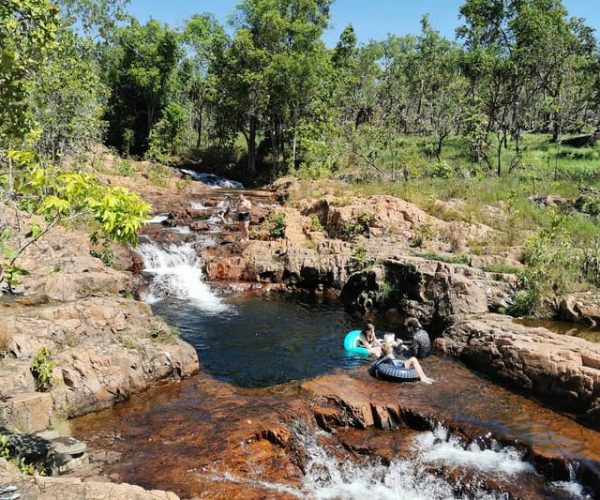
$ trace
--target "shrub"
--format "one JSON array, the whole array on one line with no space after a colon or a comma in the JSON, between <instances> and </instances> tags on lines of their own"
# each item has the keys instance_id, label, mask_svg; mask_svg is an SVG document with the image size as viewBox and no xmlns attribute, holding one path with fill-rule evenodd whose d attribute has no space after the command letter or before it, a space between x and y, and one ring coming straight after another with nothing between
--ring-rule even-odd
<instances>
[{"instance_id":1,"label":"shrub","mask_svg":"<svg viewBox=\"0 0 600 500\"><path fill-rule=\"evenodd\" d=\"M154 127L151 132L149 142L149 148L146 155L148 159L164 163L168 163L177 152L184 138L186 124L188 120L186 111L181 105L174 103L169 103L163 111L163 117Z\"/></svg>"},{"instance_id":2,"label":"shrub","mask_svg":"<svg viewBox=\"0 0 600 500\"><path fill-rule=\"evenodd\" d=\"M358 236L368 233L369 227L375 217L371 214L364 214L359 216L356 220L350 221L342 225L340 232L340 236L342 240L349 241L353 239Z\"/></svg>"},{"instance_id":3,"label":"shrub","mask_svg":"<svg viewBox=\"0 0 600 500\"><path fill-rule=\"evenodd\" d=\"M509 265L503 262L494 262L483 267L484 271L492 273L511 274L519 274L520 270L518 268Z\"/></svg>"},{"instance_id":4,"label":"shrub","mask_svg":"<svg viewBox=\"0 0 600 500\"><path fill-rule=\"evenodd\" d=\"M282 213L275 213L277 214L272 214L269 218L270 227L269 231L270 237L275 239L279 238L283 238L285 235L285 231L287 223L286 219L286 215Z\"/></svg>"},{"instance_id":5,"label":"shrub","mask_svg":"<svg viewBox=\"0 0 600 500\"><path fill-rule=\"evenodd\" d=\"M312 214L310 215L311 225L311 230L317 232L323 232L324 228L317 214Z\"/></svg>"},{"instance_id":6,"label":"shrub","mask_svg":"<svg viewBox=\"0 0 600 500\"><path fill-rule=\"evenodd\" d=\"M48 392L54 383L53 372L55 365L54 361L51 360L51 350L43 346L40 349L32 361L30 370L36 382L37 390L41 392Z\"/></svg>"}]
</instances>

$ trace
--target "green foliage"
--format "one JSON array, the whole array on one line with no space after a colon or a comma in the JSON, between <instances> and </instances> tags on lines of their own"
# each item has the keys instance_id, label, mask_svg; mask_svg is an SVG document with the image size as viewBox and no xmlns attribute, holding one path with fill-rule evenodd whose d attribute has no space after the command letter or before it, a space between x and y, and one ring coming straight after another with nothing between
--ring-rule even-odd
<instances>
[{"instance_id":1,"label":"green foliage","mask_svg":"<svg viewBox=\"0 0 600 500\"><path fill-rule=\"evenodd\" d=\"M31 122L30 105L27 94L28 90L28 83L32 77L43 65L49 51L53 48L58 26L58 10L49 0L3 0L0 4L0 81L0 134L19 139L30 129Z\"/></svg>"},{"instance_id":2,"label":"green foliage","mask_svg":"<svg viewBox=\"0 0 600 500\"><path fill-rule=\"evenodd\" d=\"M107 118L109 122L108 135L109 144L115 146L122 152L139 154L147 151L151 131L161 118L174 84L175 70L181 54L177 33L153 19L143 26L135 20L131 20L130 24L117 30L117 43L106 56L107 75L111 93L108 105Z\"/></svg>"},{"instance_id":3,"label":"green foliage","mask_svg":"<svg viewBox=\"0 0 600 500\"><path fill-rule=\"evenodd\" d=\"M470 257L466 255L441 255L436 253L430 252L424 253L413 253L413 255L426 259L431 260L452 264L459 264L470 265L471 261Z\"/></svg>"},{"instance_id":4,"label":"green foliage","mask_svg":"<svg viewBox=\"0 0 600 500\"><path fill-rule=\"evenodd\" d=\"M106 124L103 120L104 108L102 104L107 99L107 88L101 81L97 64L92 58L93 44L79 38L69 30L63 28L59 30L55 48L48 54L48 63L38 70L29 90L29 96L38 135L34 147L40 156L56 161L67 156L78 156L88 151L92 145L101 141Z\"/></svg>"},{"instance_id":5,"label":"green foliage","mask_svg":"<svg viewBox=\"0 0 600 500\"><path fill-rule=\"evenodd\" d=\"M317 214L311 214L310 216L311 226L311 230L317 232L323 232L324 228Z\"/></svg>"},{"instance_id":6,"label":"green foliage","mask_svg":"<svg viewBox=\"0 0 600 500\"><path fill-rule=\"evenodd\" d=\"M362 214L357 219L349 221L343 224L340 229L340 236L342 240L348 241L352 240L359 236L363 235L368 234L369 227L373 220L373 214Z\"/></svg>"},{"instance_id":7,"label":"green foliage","mask_svg":"<svg viewBox=\"0 0 600 500\"><path fill-rule=\"evenodd\" d=\"M154 127L150 135L149 148L146 155L149 159L163 163L169 163L177 152L183 141L188 118L183 107L178 104L170 103L163 109L163 117Z\"/></svg>"},{"instance_id":8,"label":"green foliage","mask_svg":"<svg viewBox=\"0 0 600 500\"><path fill-rule=\"evenodd\" d=\"M32 361L30 370L36 382L37 391L44 392L49 391L55 382L53 375L55 364L51 359L51 350L45 347L41 347Z\"/></svg>"},{"instance_id":9,"label":"green foliage","mask_svg":"<svg viewBox=\"0 0 600 500\"><path fill-rule=\"evenodd\" d=\"M133 166L131 161L127 159L119 161L116 167L117 174L127 177L131 177L135 175L136 171Z\"/></svg>"},{"instance_id":10,"label":"green foliage","mask_svg":"<svg viewBox=\"0 0 600 500\"><path fill-rule=\"evenodd\" d=\"M269 221L270 227L269 231L270 237L275 239L279 238L283 238L285 235L285 230L287 225L286 216L284 213L276 213L269 216Z\"/></svg>"},{"instance_id":11,"label":"green foliage","mask_svg":"<svg viewBox=\"0 0 600 500\"><path fill-rule=\"evenodd\" d=\"M512 274L519 274L520 270L517 268L503 262L496 262L485 266L483 268L484 271L493 273Z\"/></svg>"}]
</instances>

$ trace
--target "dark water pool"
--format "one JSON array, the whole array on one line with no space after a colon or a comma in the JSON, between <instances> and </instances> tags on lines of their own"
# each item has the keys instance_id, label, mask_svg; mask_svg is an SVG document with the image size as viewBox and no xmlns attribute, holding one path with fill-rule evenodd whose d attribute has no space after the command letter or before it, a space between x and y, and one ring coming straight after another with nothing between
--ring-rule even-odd
<instances>
[{"instance_id":1,"label":"dark water pool","mask_svg":"<svg viewBox=\"0 0 600 500\"><path fill-rule=\"evenodd\" d=\"M275 295L268 297L235 298L228 301L228 310L215 314L202 312L184 301L171 300L158 303L153 306L154 312L165 318L170 324L179 328L184 339L196 348L203 369L216 378L247 388L266 387L294 380L307 379L339 367L351 368L367 362L365 358L347 354L343 348L343 339L346 332L361 327L364 321L347 314L339 304L329 304Z\"/></svg>"}]
</instances>

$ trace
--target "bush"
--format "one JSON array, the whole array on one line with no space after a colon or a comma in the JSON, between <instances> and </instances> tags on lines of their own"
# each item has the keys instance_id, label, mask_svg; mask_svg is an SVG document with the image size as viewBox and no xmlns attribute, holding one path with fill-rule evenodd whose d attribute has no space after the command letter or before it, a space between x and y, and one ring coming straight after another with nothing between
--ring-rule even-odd
<instances>
[{"instance_id":1,"label":"bush","mask_svg":"<svg viewBox=\"0 0 600 500\"><path fill-rule=\"evenodd\" d=\"M41 392L47 392L52 386L54 382L53 372L55 364L51 359L51 350L45 347L41 347L37 354L32 361L30 370L36 382L37 390Z\"/></svg>"},{"instance_id":2,"label":"bush","mask_svg":"<svg viewBox=\"0 0 600 500\"><path fill-rule=\"evenodd\" d=\"M181 105L174 103L169 103L163 111L163 117L154 127L151 132L149 142L149 148L146 155L149 160L165 163L169 163L177 153L183 141L188 119L186 111Z\"/></svg>"},{"instance_id":3,"label":"bush","mask_svg":"<svg viewBox=\"0 0 600 500\"><path fill-rule=\"evenodd\" d=\"M353 239L358 236L367 234L370 226L373 221L374 217L372 214L363 214L355 220L343 224L340 230L340 236L342 240L349 241Z\"/></svg>"},{"instance_id":4,"label":"bush","mask_svg":"<svg viewBox=\"0 0 600 500\"><path fill-rule=\"evenodd\" d=\"M269 231L270 237L275 239L279 238L283 238L285 235L285 231L287 223L286 219L286 215L282 213L272 214L269 218L269 222L271 226Z\"/></svg>"}]
</instances>

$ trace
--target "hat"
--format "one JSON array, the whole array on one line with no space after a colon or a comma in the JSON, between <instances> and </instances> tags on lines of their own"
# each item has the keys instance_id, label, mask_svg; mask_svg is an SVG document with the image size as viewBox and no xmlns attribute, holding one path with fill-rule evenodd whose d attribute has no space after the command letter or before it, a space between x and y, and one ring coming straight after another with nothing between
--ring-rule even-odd
<instances>
[{"instance_id":1,"label":"hat","mask_svg":"<svg viewBox=\"0 0 600 500\"><path fill-rule=\"evenodd\" d=\"M417 328L415 329L421 328L421 325L418 319L414 318L410 318L407 322L407 327L410 328Z\"/></svg>"}]
</instances>

